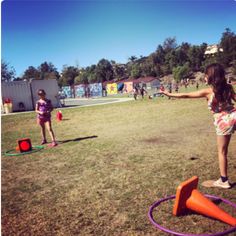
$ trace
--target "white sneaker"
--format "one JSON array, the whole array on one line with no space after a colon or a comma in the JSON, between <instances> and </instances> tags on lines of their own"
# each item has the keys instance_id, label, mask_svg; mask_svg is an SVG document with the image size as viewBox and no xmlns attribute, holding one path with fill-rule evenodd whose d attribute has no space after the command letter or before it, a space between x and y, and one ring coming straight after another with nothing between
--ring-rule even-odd
<instances>
[{"instance_id":1,"label":"white sneaker","mask_svg":"<svg viewBox=\"0 0 236 236\"><path fill-rule=\"evenodd\" d=\"M220 177L218 180L213 183L213 186L227 189L231 188L231 186L228 180L224 182L223 183Z\"/></svg>"}]
</instances>

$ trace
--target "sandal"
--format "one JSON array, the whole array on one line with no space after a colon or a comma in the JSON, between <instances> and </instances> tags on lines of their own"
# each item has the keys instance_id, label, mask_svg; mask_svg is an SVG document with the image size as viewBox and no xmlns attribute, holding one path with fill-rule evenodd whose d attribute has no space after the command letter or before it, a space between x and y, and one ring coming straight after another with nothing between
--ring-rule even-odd
<instances>
[{"instance_id":1,"label":"sandal","mask_svg":"<svg viewBox=\"0 0 236 236\"><path fill-rule=\"evenodd\" d=\"M42 145L47 143L47 140L42 140L41 145Z\"/></svg>"},{"instance_id":2,"label":"sandal","mask_svg":"<svg viewBox=\"0 0 236 236\"><path fill-rule=\"evenodd\" d=\"M54 141L53 141L50 146L53 147L57 146L58 144Z\"/></svg>"}]
</instances>

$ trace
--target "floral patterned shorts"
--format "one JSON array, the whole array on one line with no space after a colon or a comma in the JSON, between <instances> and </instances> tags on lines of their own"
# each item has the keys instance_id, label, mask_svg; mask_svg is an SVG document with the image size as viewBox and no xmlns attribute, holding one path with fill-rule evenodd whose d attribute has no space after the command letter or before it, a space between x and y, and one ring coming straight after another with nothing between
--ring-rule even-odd
<instances>
[{"instance_id":1,"label":"floral patterned shorts","mask_svg":"<svg viewBox=\"0 0 236 236\"><path fill-rule=\"evenodd\" d=\"M219 113L215 113L213 116L214 118L214 123L216 130L216 134L219 135L229 135L233 134L236 129L236 109L234 109L230 111L223 111Z\"/></svg>"}]
</instances>

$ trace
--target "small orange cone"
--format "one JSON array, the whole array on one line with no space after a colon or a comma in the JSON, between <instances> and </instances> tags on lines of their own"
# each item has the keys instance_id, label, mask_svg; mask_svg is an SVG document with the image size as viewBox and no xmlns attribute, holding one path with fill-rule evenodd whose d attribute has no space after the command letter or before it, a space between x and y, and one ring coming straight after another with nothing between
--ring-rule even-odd
<instances>
[{"instance_id":1,"label":"small orange cone","mask_svg":"<svg viewBox=\"0 0 236 236\"><path fill-rule=\"evenodd\" d=\"M61 111L57 111L56 115L57 121L61 121L63 116L62 117L62 112Z\"/></svg>"},{"instance_id":2,"label":"small orange cone","mask_svg":"<svg viewBox=\"0 0 236 236\"><path fill-rule=\"evenodd\" d=\"M186 211L186 209L189 209L209 217L217 219L226 223L233 226L236 226L236 218L232 217L232 216L225 212L208 199L197 190L198 178L199 177L195 176L190 179L182 183L178 186L176 195L176 199L173 210L173 214L177 216L180 215Z\"/></svg>"}]
</instances>

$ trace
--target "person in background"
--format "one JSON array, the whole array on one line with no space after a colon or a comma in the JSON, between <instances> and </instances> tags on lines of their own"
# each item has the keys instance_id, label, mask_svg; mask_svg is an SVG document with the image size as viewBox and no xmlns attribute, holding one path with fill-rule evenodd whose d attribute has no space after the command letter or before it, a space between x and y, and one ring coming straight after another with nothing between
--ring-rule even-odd
<instances>
[{"instance_id":1,"label":"person in background","mask_svg":"<svg viewBox=\"0 0 236 236\"><path fill-rule=\"evenodd\" d=\"M200 83L196 82L196 87L197 91L199 88L199 84Z\"/></svg>"},{"instance_id":2,"label":"person in background","mask_svg":"<svg viewBox=\"0 0 236 236\"><path fill-rule=\"evenodd\" d=\"M175 85L175 91L177 94L179 90L179 86L177 82Z\"/></svg>"},{"instance_id":3,"label":"person in background","mask_svg":"<svg viewBox=\"0 0 236 236\"><path fill-rule=\"evenodd\" d=\"M147 93L143 85L140 89L140 93L142 97L142 100L144 98L144 94Z\"/></svg>"},{"instance_id":4,"label":"person in background","mask_svg":"<svg viewBox=\"0 0 236 236\"><path fill-rule=\"evenodd\" d=\"M170 81L168 84L168 92L171 93L172 93L172 83ZM169 96L168 98L170 99L172 97Z\"/></svg>"},{"instance_id":5,"label":"person in background","mask_svg":"<svg viewBox=\"0 0 236 236\"><path fill-rule=\"evenodd\" d=\"M133 95L135 100L137 100L138 94L138 87L136 85L133 90Z\"/></svg>"}]
</instances>

